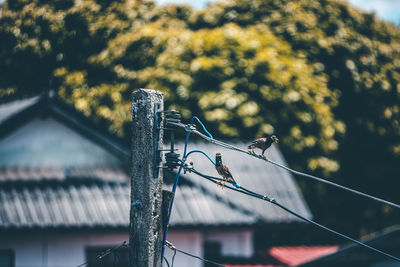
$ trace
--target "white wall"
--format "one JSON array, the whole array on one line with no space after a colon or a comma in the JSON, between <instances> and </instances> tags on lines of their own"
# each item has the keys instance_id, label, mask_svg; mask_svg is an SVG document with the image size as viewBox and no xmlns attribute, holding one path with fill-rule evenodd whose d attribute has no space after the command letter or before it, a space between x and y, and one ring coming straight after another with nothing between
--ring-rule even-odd
<instances>
[{"instance_id":1,"label":"white wall","mask_svg":"<svg viewBox=\"0 0 400 267\"><path fill-rule=\"evenodd\" d=\"M0 249L13 249L15 253L15 267L74 267L86 261L85 254L86 247L91 246L108 246L112 247L121 244L124 240L129 241L127 232L105 234L104 232L98 232L84 233L80 232L62 233L55 232L20 234L14 232L10 234L1 233L0 237ZM167 239L173 243L177 248L198 256L203 256L203 244L205 240L222 242L222 252L223 256L251 257L253 253L252 232L244 230L237 231L209 231L205 232L195 231L169 231ZM177 253L175 257L175 262L174 267L202 267L203 263L199 260ZM171 265L171 262L173 253L169 248L165 248L165 255ZM164 267L168 266L164 262Z\"/></svg>"},{"instance_id":2,"label":"white wall","mask_svg":"<svg viewBox=\"0 0 400 267\"><path fill-rule=\"evenodd\" d=\"M113 233L109 234L99 233L74 233L44 233L20 234L16 233L10 234L1 234L0 239L0 249L13 249L15 253L15 267L74 267L86 261L85 254L85 250L87 246L115 246L123 242L124 240L129 241L128 234L122 233Z\"/></svg>"},{"instance_id":3,"label":"white wall","mask_svg":"<svg viewBox=\"0 0 400 267\"><path fill-rule=\"evenodd\" d=\"M169 231L167 240L171 241L177 248L198 256L203 257L203 243L206 241L212 241L221 242L222 250L221 252L223 256L234 257L252 257L254 252L253 243L253 232L250 230L215 230L217 231L191 232L180 231L170 232ZM175 255L175 262L174 267L203 267L203 262L197 259L178 253ZM173 252L169 249L167 247L165 255L171 265Z\"/></svg>"},{"instance_id":4,"label":"white wall","mask_svg":"<svg viewBox=\"0 0 400 267\"><path fill-rule=\"evenodd\" d=\"M253 236L252 231L248 230L238 230L236 231L207 231L204 235L204 241L215 241L220 242L222 246L222 250L221 252L223 256L236 257L250 257L254 254L253 241Z\"/></svg>"},{"instance_id":5,"label":"white wall","mask_svg":"<svg viewBox=\"0 0 400 267\"><path fill-rule=\"evenodd\" d=\"M175 232L170 231L168 234L167 240L171 242L179 249L197 256L203 256L203 238L201 232L196 232L190 231L192 232L187 231ZM199 260L182 254L178 252L175 257L174 267L202 267L203 263ZM165 255L170 264L172 264L172 259L173 251L166 247L165 251ZM164 261L163 267L167 266Z\"/></svg>"}]
</instances>

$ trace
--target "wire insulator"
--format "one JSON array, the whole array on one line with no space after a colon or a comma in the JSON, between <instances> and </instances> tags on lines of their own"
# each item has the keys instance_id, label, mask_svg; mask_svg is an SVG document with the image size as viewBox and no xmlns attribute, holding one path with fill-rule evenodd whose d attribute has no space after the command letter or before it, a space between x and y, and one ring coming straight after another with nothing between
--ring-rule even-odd
<instances>
[{"instance_id":1,"label":"wire insulator","mask_svg":"<svg viewBox=\"0 0 400 267\"><path fill-rule=\"evenodd\" d=\"M181 165L180 158L180 154L173 152L169 152L165 154L166 163L165 164L170 170L175 169L179 166Z\"/></svg>"},{"instance_id":2,"label":"wire insulator","mask_svg":"<svg viewBox=\"0 0 400 267\"><path fill-rule=\"evenodd\" d=\"M181 115L178 111L174 110L170 110L166 115L166 122L165 126L168 128L174 129L178 127L177 126L176 124L180 124L181 122Z\"/></svg>"}]
</instances>

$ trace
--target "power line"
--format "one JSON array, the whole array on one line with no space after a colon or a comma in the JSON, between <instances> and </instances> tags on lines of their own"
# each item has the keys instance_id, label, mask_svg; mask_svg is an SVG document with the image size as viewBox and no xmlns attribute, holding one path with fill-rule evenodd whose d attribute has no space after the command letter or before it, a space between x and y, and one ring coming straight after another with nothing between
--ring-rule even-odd
<instances>
[{"instance_id":1,"label":"power line","mask_svg":"<svg viewBox=\"0 0 400 267\"><path fill-rule=\"evenodd\" d=\"M168 267L171 267L166 257L165 256L163 257ZM173 260L172 263L173 264ZM174 265L172 265L172 266L173 266Z\"/></svg>"},{"instance_id":2,"label":"power line","mask_svg":"<svg viewBox=\"0 0 400 267\"><path fill-rule=\"evenodd\" d=\"M191 257L196 258L205 262L211 263L216 265L219 266L226 267L223 265L203 258L184 251L175 247L172 243L166 240L166 246L172 250L174 251L174 253L172 259L172 265L170 265L167 259L163 256L163 258L167 264L168 267L173 267L175 258L176 252L179 252L183 254ZM100 261L101 260L105 257L113 253L115 254L119 249L124 248L129 246L130 245L125 242L127 241L123 241L122 243L112 248L104 250L96 256L96 260ZM77 267L81 267L88 264L90 262L88 261L85 262L79 265L77 265ZM115 263L115 258L114 260L114 265Z\"/></svg>"},{"instance_id":3,"label":"power line","mask_svg":"<svg viewBox=\"0 0 400 267\"><path fill-rule=\"evenodd\" d=\"M170 209L168 214L168 218L166 227L164 232L163 239L162 253L161 255L163 259L165 252L165 250L166 240L172 211L175 195L176 190L181 172L183 168L185 161L187 157L190 153L187 155L187 149L189 141L191 131L187 131L185 144L184 148L184 152L182 158L181 164L177 173L174 184L173 185L172 191L174 194L171 200ZM193 125L193 124L195 120L199 122L203 129L208 135L209 138L213 139L213 136L208 131L204 125L200 120L198 117L194 116L191 120L190 124L186 126L192 129L196 129ZM181 123L168 122L172 125L181 125ZM213 162L212 160L206 153L202 152L204 154ZM161 259L161 267L163 266L163 262Z\"/></svg>"},{"instance_id":4,"label":"power line","mask_svg":"<svg viewBox=\"0 0 400 267\"><path fill-rule=\"evenodd\" d=\"M215 166L213 161L205 152L198 150L191 151L186 155L189 134L193 132L208 141L222 147L244 153L263 160L276 166L284 169L294 174L316 180L339 188L374 200L400 209L400 205L387 201L353 189L331 182L319 177L296 171L285 166L242 149L215 139L209 133L205 128L205 127L197 117L192 118L191 125L187 125L180 123L174 123L175 126L184 128L187 133L184 156L178 173L180 173L182 166L187 171L192 172L215 183L222 180L221 178L205 175L195 170L193 166L189 167L185 162L188 156L192 153L196 152L204 154ZM232 190L269 202L279 207L289 213L317 227L348 240L361 246L397 261L400 262L400 259L387 253L359 241L322 225L307 218L287 208L275 200L247 189L235 183L232 183L236 188L227 185L226 187ZM197 130L193 124L194 118L200 123L204 130L209 136L207 136Z\"/></svg>"},{"instance_id":5,"label":"power line","mask_svg":"<svg viewBox=\"0 0 400 267\"><path fill-rule=\"evenodd\" d=\"M335 235L339 236L359 245L368 249L397 261L400 262L400 258L398 258L385 252L370 246L364 243L345 235L327 227L322 225L307 218L289 209L272 198L268 197L247 189L237 184L231 183L236 187L233 187L228 185L224 186L234 191L248 195L271 203L302 220L303 220L317 227L327 231ZM186 171L192 172L216 184L217 184L217 181L221 181L222 179L218 177L215 177L203 174L194 169L194 167L186 165L184 167Z\"/></svg>"},{"instance_id":6,"label":"power line","mask_svg":"<svg viewBox=\"0 0 400 267\"><path fill-rule=\"evenodd\" d=\"M400 205L394 203L371 195L367 194L345 186L338 184L316 176L297 171L273 161L268 159L264 159L262 156L253 154L249 151L242 149L205 135L198 131L191 124L190 126L180 123L174 125L183 128L188 132L192 132L196 134L202 138L212 143L225 148L247 154L254 157L265 161L292 173L296 175L301 176L315 180L338 188L361 196L389 205L396 208L400 209Z\"/></svg>"},{"instance_id":7,"label":"power line","mask_svg":"<svg viewBox=\"0 0 400 267\"><path fill-rule=\"evenodd\" d=\"M203 151L199 150L191 150L190 152L186 154L185 159L184 158L183 162L186 161L186 160L189 156L190 154L195 153L200 153L207 157L213 165L215 165L217 164L213 161L215 160L212 160L210 156Z\"/></svg>"},{"instance_id":8,"label":"power line","mask_svg":"<svg viewBox=\"0 0 400 267\"><path fill-rule=\"evenodd\" d=\"M217 266L225 267L226 266L219 263L209 260L203 258L192 254L181 250L175 247L171 242L167 241L166 242L166 246L169 248L174 251L173 259L172 262L172 266L170 267L173 267L174 258L176 253L176 251L188 256L201 260L201 261L213 264Z\"/></svg>"},{"instance_id":9,"label":"power line","mask_svg":"<svg viewBox=\"0 0 400 267\"><path fill-rule=\"evenodd\" d=\"M172 267L173 267L175 259L176 253L177 252L175 249L172 257Z\"/></svg>"},{"instance_id":10,"label":"power line","mask_svg":"<svg viewBox=\"0 0 400 267\"><path fill-rule=\"evenodd\" d=\"M121 244L109 249L107 249L104 251L100 253L96 256L96 260L100 261L103 258L111 254L111 253L115 253L118 250L125 247L129 247L128 246L126 243L126 241L123 241ZM88 261L85 262L79 265L77 265L77 267L81 267L88 264ZM115 257L114 259L114 264L115 262Z\"/></svg>"}]
</instances>

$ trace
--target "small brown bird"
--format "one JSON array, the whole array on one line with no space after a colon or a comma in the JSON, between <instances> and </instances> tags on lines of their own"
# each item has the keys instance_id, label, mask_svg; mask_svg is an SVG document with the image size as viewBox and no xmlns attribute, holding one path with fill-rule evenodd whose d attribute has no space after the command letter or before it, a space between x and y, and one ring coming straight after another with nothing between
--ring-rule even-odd
<instances>
[{"instance_id":1,"label":"small brown bird","mask_svg":"<svg viewBox=\"0 0 400 267\"><path fill-rule=\"evenodd\" d=\"M272 144L274 142L278 143L279 139L274 135L268 135L264 138L260 138L253 141L248 147L248 149L251 149L251 151L253 154L257 154L254 152L254 148L258 148L262 150L262 155L265 160L266 158L266 156L264 154L265 150L267 150Z\"/></svg>"},{"instance_id":2,"label":"small brown bird","mask_svg":"<svg viewBox=\"0 0 400 267\"><path fill-rule=\"evenodd\" d=\"M220 181L216 184L223 186L221 187L224 187L226 182L230 180L231 181L235 184L236 184L236 182L232 176L232 175L229 169L222 161L221 157L221 153L217 153L216 155L216 159L215 160L216 164L215 166L218 173L220 175L224 178Z\"/></svg>"}]
</instances>

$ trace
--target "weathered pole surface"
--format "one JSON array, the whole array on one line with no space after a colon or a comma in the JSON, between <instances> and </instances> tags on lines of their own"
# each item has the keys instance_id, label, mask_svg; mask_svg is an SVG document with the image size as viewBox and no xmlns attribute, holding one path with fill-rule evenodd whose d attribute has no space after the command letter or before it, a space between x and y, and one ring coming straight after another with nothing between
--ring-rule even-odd
<instances>
[{"instance_id":1,"label":"weathered pole surface","mask_svg":"<svg viewBox=\"0 0 400 267\"><path fill-rule=\"evenodd\" d=\"M161 215L162 201L162 169L158 168L161 158L161 152L157 150L162 148L163 132L161 128L162 122L163 100L163 94L155 90L139 89L133 93L132 114L133 121L132 132L132 163L131 186L130 230L129 267L157 267L161 265L162 231Z\"/></svg>"}]
</instances>

